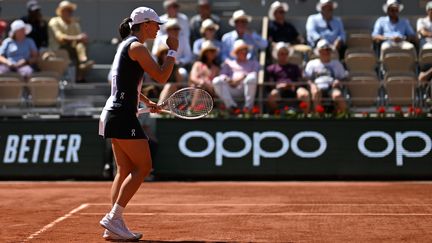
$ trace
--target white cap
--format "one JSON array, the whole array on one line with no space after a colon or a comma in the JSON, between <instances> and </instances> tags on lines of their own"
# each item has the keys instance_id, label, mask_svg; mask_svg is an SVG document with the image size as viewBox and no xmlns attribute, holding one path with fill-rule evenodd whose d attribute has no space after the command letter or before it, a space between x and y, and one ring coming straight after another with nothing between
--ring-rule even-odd
<instances>
[{"instance_id":1,"label":"white cap","mask_svg":"<svg viewBox=\"0 0 432 243\"><path fill-rule=\"evenodd\" d=\"M404 9L404 5L399 2L401 1L397 0L387 0L385 4L383 5L383 9L384 13L387 13L388 9L390 6L394 6L399 8L399 12L400 12Z\"/></svg>"},{"instance_id":2,"label":"white cap","mask_svg":"<svg viewBox=\"0 0 432 243\"><path fill-rule=\"evenodd\" d=\"M29 0L26 5L27 6L27 10L30 11L34 11L42 9L40 8L42 7L38 4L37 0Z\"/></svg>"},{"instance_id":3,"label":"white cap","mask_svg":"<svg viewBox=\"0 0 432 243\"><path fill-rule=\"evenodd\" d=\"M24 23L24 21L20 20L14 20L10 26L9 36L12 38L16 31L17 31L24 28L25 30L25 34L28 35L32 30L32 26L29 24Z\"/></svg>"},{"instance_id":4,"label":"white cap","mask_svg":"<svg viewBox=\"0 0 432 243\"><path fill-rule=\"evenodd\" d=\"M277 59L278 55L278 52L283 49L286 49L290 55L292 51L292 50L289 43L282 42L278 42L274 47L272 53L273 58L276 59Z\"/></svg>"},{"instance_id":5,"label":"white cap","mask_svg":"<svg viewBox=\"0 0 432 243\"><path fill-rule=\"evenodd\" d=\"M158 15L153 9L146 7L139 7L132 11L130 17L132 21L133 22L129 22L129 26L131 27L136 24L153 21L159 24L159 25L164 24L164 22L160 20L159 16Z\"/></svg>"}]
</instances>

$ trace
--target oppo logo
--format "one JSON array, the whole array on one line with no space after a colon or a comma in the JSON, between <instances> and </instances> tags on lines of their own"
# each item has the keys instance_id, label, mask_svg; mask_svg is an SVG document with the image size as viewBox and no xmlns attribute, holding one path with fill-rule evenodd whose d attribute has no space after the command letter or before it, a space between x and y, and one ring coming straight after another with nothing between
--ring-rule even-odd
<instances>
[{"instance_id":1,"label":"oppo logo","mask_svg":"<svg viewBox=\"0 0 432 243\"><path fill-rule=\"evenodd\" d=\"M431 150L432 146L431 138L426 134L422 132L418 131L395 132L395 140L387 133L380 131L372 131L364 133L359 139L358 142L358 148L361 153L367 157L372 158L383 158L387 156L394 151L396 152L396 166L403 166L404 161L402 160L405 158L418 158L426 156ZM386 148L381 151L370 151L367 147L366 149L365 143L372 138L378 138L384 140L386 143ZM425 146L416 151L408 151L403 145L404 141L409 138L417 138L423 140Z\"/></svg>"},{"instance_id":2,"label":"oppo logo","mask_svg":"<svg viewBox=\"0 0 432 243\"><path fill-rule=\"evenodd\" d=\"M181 152L186 156L193 158L203 158L215 151L215 162L216 166L223 166L223 158L240 158L246 155L252 151L253 155L253 166L260 166L261 162L261 158L278 158L287 153L290 147L294 154L301 158L316 158L322 155L325 151L327 147L327 142L324 136L318 132L310 131L305 131L298 133L292 137L291 142L283 133L275 131L258 132L254 132L251 138L245 133L239 131L219 132L216 133L216 137L214 139L209 133L202 131L191 131L182 135L178 143L178 146ZM305 138L312 138L319 142L319 147L314 151L303 151L298 145L300 140ZM282 146L278 151L266 151L261 146L262 141L269 138L277 139L281 142ZM241 139L244 143L244 147L238 151L231 151L225 148L224 145L224 141L231 138ZM207 144L206 148L200 151L192 151L187 146L188 139L201 139L205 140Z\"/></svg>"}]
</instances>

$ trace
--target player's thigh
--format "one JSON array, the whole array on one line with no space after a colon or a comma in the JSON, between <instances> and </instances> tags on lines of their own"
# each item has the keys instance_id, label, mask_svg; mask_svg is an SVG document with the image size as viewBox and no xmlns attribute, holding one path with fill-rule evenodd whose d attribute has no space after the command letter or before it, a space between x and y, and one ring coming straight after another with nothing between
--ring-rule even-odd
<instances>
[{"instance_id":1,"label":"player's thigh","mask_svg":"<svg viewBox=\"0 0 432 243\"><path fill-rule=\"evenodd\" d=\"M119 144L122 149L125 153L130 159L130 160L135 166L140 167L151 167L152 162L151 157L150 151L149 144L147 139L119 139Z\"/></svg>"},{"instance_id":2,"label":"player's thigh","mask_svg":"<svg viewBox=\"0 0 432 243\"><path fill-rule=\"evenodd\" d=\"M113 138L112 141L112 146L115 159L117 167L118 168L124 169L126 171L131 171L134 166L134 164L132 162L130 157L128 156L120 145L121 141L118 140Z\"/></svg>"}]
</instances>

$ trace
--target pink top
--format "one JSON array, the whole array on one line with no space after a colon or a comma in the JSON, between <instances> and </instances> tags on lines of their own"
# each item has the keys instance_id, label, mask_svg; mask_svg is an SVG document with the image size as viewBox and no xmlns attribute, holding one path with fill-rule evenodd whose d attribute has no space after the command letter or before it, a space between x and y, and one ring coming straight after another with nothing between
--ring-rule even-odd
<instances>
[{"instance_id":1,"label":"pink top","mask_svg":"<svg viewBox=\"0 0 432 243\"><path fill-rule=\"evenodd\" d=\"M191 75L190 79L193 84L197 84L201 81L211 84L214 77L218 75L220 70L218 66L213 64L210 68L205 64L199 61L196 61L193 66L191 72L190 76Z\"/></svg>"}]
</instances>

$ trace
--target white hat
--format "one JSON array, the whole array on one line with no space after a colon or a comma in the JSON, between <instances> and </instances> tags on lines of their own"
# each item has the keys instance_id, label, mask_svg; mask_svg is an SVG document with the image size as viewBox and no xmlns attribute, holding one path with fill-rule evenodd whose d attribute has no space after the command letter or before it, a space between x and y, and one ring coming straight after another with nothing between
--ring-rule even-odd
<instances>
[{"instance_id":1,"label":"white hat","mask_svg":"<svg viewBox=\"0 0 432 243\"><path fill-rule=\"evenodd\" d=\"M322 12L321 11L322 6L327 4L332 3L333 5L333 9L336 9L338 6L337 2L336 2L332 0L321 0L317 3L316 8L316 9L318 12Z\"/></svg>"},{"instance_id":2,"label":"white hat","mask_svg":"<svg viewBox=\"0 0 432 243\"><path fill-rule=\"evenodd\" d=\"M235 41L231 52L231 56L236 57L236 54L238 51L239 50L247 48L248 50L252 47L251 46L247 44L244 40L240 39L239 39Z\"/></svg>"},{"instance_id":3,"label":"white hat","mask_svg":"<svg viewBox=\"0 0 432 243\"><path fill-rule=\"evenodd\" d=\"M26 5L27 6L27 10L30 11L34 11L42 9L40 8L42 7L38 4L37 0L29 0Z\"/></svg>"},{"instance_id":4,"label":"white hat","mask_svg":"<svg viewBox=\"0 0 432 243\"><path fill-rule=\"evenodd\" d=\"M201 25L200 32L202 34L204 33L207 28L213 28L217 31L219 29L219 25L215 23L214 22L212 19L208 18L209 19L204 20Z\"/></svg>"},{"instance_id":5,"label":"white hat","mask_svg":"<svg viewBox=\"0 0 432 243\"><path fill-rule=\"evenodd\" d=\"M426 5L426 11L429 11L427 10L432 9L432 1L429 1Z\"/></svg>"},{"instance_id":6,"label":"white hat","mask_svg":"<svg viewBox=\"0 0 432 243\"><path fill-rule=\"evenodd\" d=\"M198 0L198 4L199 6L204 5L210 5L211 4L210 0Z\"/></svg>"},{"instance_id":7,"label":"white hat","mask_svg":"<svg viewBox=\"0 0 432 243\"><path fill-rule=\"evenodd\" d=\"M17 31L24 28L25 30L25 34L28 35L32 30L32 26L29 24L23 23L25 22L19 19L12 22L10 26L9 36L12 38L16 31Z\"/></svg>"},{"instance_id":8,"label":"white hat","mask_svg":"<svg viewBox=\"0 0 432 243\"><path fill-rule=\"evenodd\" d=\"M202 43L199 55L200 59L204 53L209 50L214 50L218 52L219 50L219 48L212 42L214 41L207 40Z\"/></svg>"},{"instance_id":9,"label":"white hat","mask_svg":"<svg viewBox=\"0 0 432 243\"><path fill-rule=\"evenodd\" d=\"M165 9L172 5L177 5L178 7L178 1L176 0L166 0L163 2L163 6Z\"/></svg>"},{"instance_id":10,"label":"white hat","mask_svg":"<svg viewBox=\"0 0 432 243\"><path fill-rule=\"evenodd\" d=\"M165 23L163 27L166 29L164 30L166 30L173 27L177 27L181 29L181 27L177 18L169 18L166 23Z\"/></svg>"},{"instance_id":11,"label":"white hat","mask_svg":"<svg viewBox=\"0 0 432 243\"><path fill-rule=\"evenodd\" d=\"M235 21L239 19L245 19L249 22L253 21L252 20L252 17L246 14L247 13L243 10L238 10L234 12L231 19L230 18L229 23L231 26L235 26Z\"/></svg>"},{"instance_id":12,"label":"white hat","mask_svg":"<svg viewBox=\"0 0 432 243\"><path fill-rule=\"evenodd\" d=\"M383 9L384 13L387 13L389 7L393 5L398 7L399 8L399 12L403 11L404 5L399 2L401 1L395 0L387 0L387 2L383 5Z\"/></svg>"},{"instance_id":13,"label":"white hat","mask_svg":"<svg viewBox=\"0 0 432 243\"><path fill-rule=\"evenodd\" d=\"M274 16L275 11L280 8L284 8L283 9L286 13L289 9L289 7L288 3L276 1L272 3L268 12L268 16L270 20L274 20L275 19Z\"/></svg>"},{"instance_id":14,"label":"white hat","mask_svg":"<svg viewBox=\"0 0 432 243\"><path fill-rule=\"evenodd\" d=\"M325 39L320 39L318 42L314 51L315 55L319 56L319 50L324 49L332 49L332 45Z\"/></svg>"},{"instance_id":15,"label":"white hat","mask_svg":"<svg viewBox=\"0 0 432 243\"><path fill-rule=\"evenodd\" d=\"M161 21L158 15L153 9L146 7L139 7L135 9L134 9L131 14L130 17L132 20L132 22L129 22L129 26L131 27L136 24L153 21L159 24L159 25L164 23L165 22Z\"/></svg>"},{"instance_id":16,"label":"white hat","mask_svg":"<svg viewBox=\"0 0 432 243\"><path fill-rule=\"evenodd\" d=\"M69 1L61 1L58 6L56 10L56 14L59 16L61 15L61 11L66 8L67 8L71 9L75 11L77 9L77 5Z\"/></svg>"},{"instance_id":17,"label":"white hat","mask_svg":"<svg viewBox=\"0 0 432 243\"><path fill-rule=\"evenodd\" d=\"M289 54L292 52L292 48L291 50L290 45L289 43L282 42L278 42L274 47L272 53L273 58L276 59L277 59L278 53L280 50L285 49L287 50Z\"/></svg>"}]
</instances>

